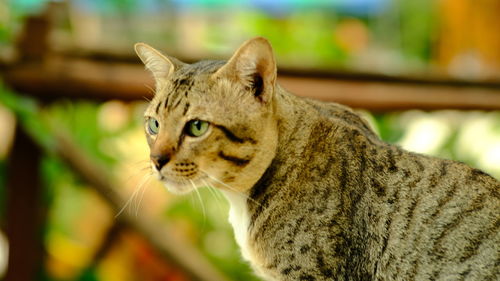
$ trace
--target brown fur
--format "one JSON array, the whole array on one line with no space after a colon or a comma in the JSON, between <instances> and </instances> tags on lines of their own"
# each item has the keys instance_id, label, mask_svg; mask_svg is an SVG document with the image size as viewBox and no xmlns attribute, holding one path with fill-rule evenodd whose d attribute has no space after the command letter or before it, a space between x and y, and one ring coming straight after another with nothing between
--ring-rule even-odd
<instances>
[{"instance_id":1,"label":"brown fur","mask_svg":"<svg viewBox=\"0 0 500 281\"><path fill-rule=\"evenodd\" d=\"M276 68L270 44L262 37L245 42L228 62L208 61L187 65L161 54L145 44L137 44L136 51L157 80L157 93L146 113L146 117L159 119L161 129L157 135L148 135L152 156L165 155L169 161L157 174L173 192L187 192L198 186L212 185L226 192L231 205L230 219L243 254L259 275L268 280L499 280L500 248L499 181L480 171L460 163L412 153L381 141L361 118L350 109L334 103L324 103L294 96L276 84ZM186 136L183 132L184 124L193 119L205 120L211 124L208 132L197 138ZM238 200L238 194L244 194L246 200Z\"/></svg>"}]
</instances>

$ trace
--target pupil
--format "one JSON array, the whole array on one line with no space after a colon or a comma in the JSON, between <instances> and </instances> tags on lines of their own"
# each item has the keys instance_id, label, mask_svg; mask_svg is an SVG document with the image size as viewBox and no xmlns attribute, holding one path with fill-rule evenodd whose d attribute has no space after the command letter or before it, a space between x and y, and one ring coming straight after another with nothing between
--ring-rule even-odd
<instances>
[{"instance_id":1,"label":"pupil","mask_svg":"<svg viewBox=\"0 0 500 281\"><path fill-rule=\"evenodd\" d=\"M195 121L195 125L197 129L197 130L201 130L201 122L199 121Z\"/></svg>"}]
</instances>

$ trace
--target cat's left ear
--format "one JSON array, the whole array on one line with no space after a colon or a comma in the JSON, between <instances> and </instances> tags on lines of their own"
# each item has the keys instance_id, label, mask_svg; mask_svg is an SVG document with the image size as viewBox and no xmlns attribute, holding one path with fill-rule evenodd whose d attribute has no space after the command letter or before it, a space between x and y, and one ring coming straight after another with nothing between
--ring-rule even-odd
<instances>
[{"instance_id":1,"label":"cat's left ear","mask_svg":"<svg viewBox=\"0 0 500 281\"><path fill-rule=\"evenodd\" d=\"M241 45L228 62L215 73L213 77L225 77L236 82L242 83L246 87L253 92L254 96L261 102L266 103L272 99L276 80L276 65L271 45L265 38L257 37L247 41Z\"/></svg>"},{"instance_id":2,"label":"cat's left ear","mask_svg":"<svg viewBox=\"0 0 500 281\"><path fill-rule=\"evenodd\" d=\"M144 43L137 43L134 47L137 54L148 70L152 73L154 77L157 82L163 79L165 79L184 64L180 61L172 57L166 56L161 53L157 50L150 46Z\"/></svg>"}]
</instances>

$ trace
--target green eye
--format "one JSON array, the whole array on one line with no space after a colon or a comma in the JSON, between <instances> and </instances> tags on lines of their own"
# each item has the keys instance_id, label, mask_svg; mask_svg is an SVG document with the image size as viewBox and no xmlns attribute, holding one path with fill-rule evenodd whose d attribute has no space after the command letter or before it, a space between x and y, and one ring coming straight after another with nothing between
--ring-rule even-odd
<instances>
[{"instance_id":1,"label":"green eye","mask_svg":"<svg viewBox=\"0 0 500 281\"><path fill-rule=\"evenodd\" d=\"M209 123L207 121L195 120L190 120L186 125L185 132L190 136L195 137L199 137L203 135L207 131L209 127Z\"/></svg>"},{"instance_id":2,"label":"green eye","mask_svg":"<svg viewBox=\"0 0 500 281\"><path fill-rule=\"evenodd\" d=\"M147 128L148 132L152 135L154 135L158 134L159 130L159 126L160 126L159 122L155 119L153 118L149 118L147 122Z\"/></svg>"}]
</instances>

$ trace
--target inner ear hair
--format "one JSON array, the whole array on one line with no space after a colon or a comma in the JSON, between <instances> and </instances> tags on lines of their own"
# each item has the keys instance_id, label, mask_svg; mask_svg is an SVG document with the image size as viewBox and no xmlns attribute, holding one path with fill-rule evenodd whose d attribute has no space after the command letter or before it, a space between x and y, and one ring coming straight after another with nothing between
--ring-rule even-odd
<instances>
[{"instance_id":1,"label":"inner ear hair","mask_svg":"<svg viewBox=\"0 0 500 281\"><path fill-rule=\"evenodd\" d=\"M262 94L264 90L264 82L262 77L260 73L257 72L253 74L251 78L249 90L251 90L256 98L258 98L262 103Z\"/></svg>"},{"instance_id":2,"label":"inner ear hair","mask_svg":"<svg viewBox=\"0 0 500 281\"><path fill-rule=\"evenodd\" d=\"M184 63L173 57L168 56L163 54L159 51L152 47L147 44L141 42L135 44L134 48L137 54L146 67L153 75L158 85L158 81L165 79L175 71L184 65Z\"/></svg>"}]
</instances>

